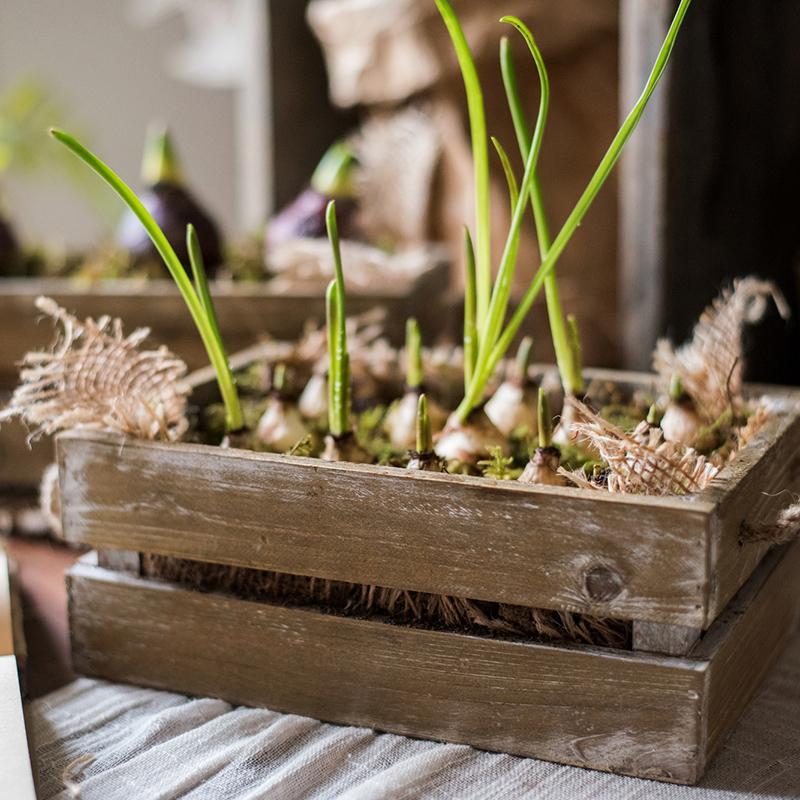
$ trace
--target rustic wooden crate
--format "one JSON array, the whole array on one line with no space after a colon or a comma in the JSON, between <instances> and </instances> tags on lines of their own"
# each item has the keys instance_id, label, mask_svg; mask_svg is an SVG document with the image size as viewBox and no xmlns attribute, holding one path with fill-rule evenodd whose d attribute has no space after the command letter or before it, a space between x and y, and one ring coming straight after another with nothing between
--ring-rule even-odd
<instances>
[{"instance_id":1,"label":"rustic wooden crate","mask_svg":"<svg viewBox=\"0 0 800 800\"><path fill-rule=\"evenodd\" d=\"M312 609L251 602L220 594L205 594L184 587L98 566L94 552L70 570L68 581L73 658L76 670L84 674L298 713L337 723L370 726L383 730L676 783L696 782L792 632L800 606L800 544L771 552L687 658L580 646L559 646L494 639L338 616Z\"/></svg>"},{"instance_id":2,"label":"rustic wooden crate","mask_svg":"<svg viewBox=\"0 0 800 800\"><path fill-rule=\"evenodd\" d=\"M227 698L344 722L677 782L694 782L784 641L800 598L791 585L800 557L796 548L779 563L764 543L742 543L746 527L769 521L800 486L800 392L769 389L776 414L707 489L692 497L640 497L350 464L194 445L141 442L96 432L68 432L57 437L65 538L99 548L103 568L85 562L69 577L75 666L89 674ZM144 553L633 621L633 650L531 643L416 628L198 592L139 575L139 553ZM589 378L650 390L654 376L594 370ZM214 642L198 655L197 636Z\"/></svg>"},{"instance_id":3,"label":"rustic wooden crate","mask_svg":"<svg viewBox=\"0 0 800 800\"><path fill-rule=\"evenodd\" d=\"M341 463L192 444L167 444L128 440L98 432L69 432L57 437L65 538L99 548L130 550L310 576L581 613L699 631L709 627L769 549L765 543L739 543L744 529L771 520L800 486L800 392L773 389L773 402L779 409L745 450L702 493L689 497L653 497L616 495L572 488L531 486L514 482ZM653 376L595 370L588 377L648 388Z\"/></svg>"},{"instance_id":4,"label":"rustic wooden crate","mask_svg":"<svg viewBox=\"0 0 800 800\"><path fill-rule=\"evenodd\" d=\"M0 283L0 388L14 388L18 379L18 363L29 350L46 347L52 339L51 323L42 324L33 303L37 296L47 295L80 318L107 315L122 318L128 331L138 327L150 327L155 342L167 346L186 361L191 370L208 364L207 354L172 281L110 280L84 286L68 279L2 279ZM278 292L266 283L216 284L212 289L223 336L230 351L241 350L265 335L291 341L300 335L307 320L324 321L324 292L310 287L294 291ZM429 342L444 330L446 318L441 309L449 284L449 264L444 258L436 258L430 267L413 279L385 281L374 291L351 290L348 295L348 313L355 315L377 307L386 308L386 333L395 344L403 342L405 319L410 316L417 317Z\"/></svg>"}]
</instances>

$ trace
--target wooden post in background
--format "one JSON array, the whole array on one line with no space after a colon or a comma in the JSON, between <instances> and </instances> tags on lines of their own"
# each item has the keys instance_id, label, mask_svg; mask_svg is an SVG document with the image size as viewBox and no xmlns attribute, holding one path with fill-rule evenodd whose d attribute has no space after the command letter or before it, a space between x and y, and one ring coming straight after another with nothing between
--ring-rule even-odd
<instances>
[{"instance_id":1,"label":"wooden post in background","mask_svg":"<svg viewBox=\"0 0 800 800\"><path fill-rule=\"evenodd\" d=\"M786 201L800 180L800 105L796 101L796 88L800 83L800 5L794 0L696 0L689 10L667 73L623 159L620 198L620 339L626 368L647 368L656 337L667 334L679 341L690 335L693 322L723 284L735 277L753 273L776 281L797 313L800 236L796 204ZM677 0L621 0L621 105L627 111L640 93L677 5ZM799 337L797 321L787 326L774 315L750 334L749 379L793 384L800 381Z\"/></svg>"}]
</instances>

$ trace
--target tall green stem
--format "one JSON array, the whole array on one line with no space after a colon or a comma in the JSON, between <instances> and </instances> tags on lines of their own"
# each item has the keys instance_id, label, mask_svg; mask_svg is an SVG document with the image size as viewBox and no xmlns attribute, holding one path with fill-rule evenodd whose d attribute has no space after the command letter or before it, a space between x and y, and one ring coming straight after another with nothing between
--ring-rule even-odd
<instances>
[{"instance_id":1,"label":"tall green stem","mask_svg":"<svg viewBox=\"0 0 800 800\"><path fill-rule=\"evenodd\" d=\"M465 225L464 230L465 260L466 265L464 295L464 320L463 343L464 371L464 384L465 394L468 392L476 362L478 340L476 317L476 270L474 250L469 230Z\"/></svg>"},{"instance_id":2,"label":"tall green stem","mask_svg":"<svg viewBox=\"0 0 800 800\"><path fill-rule=\"evenodd\" d=\"M464 83L470 123L475 189L476 277L476 313L477 329L481 330L487 318L492 279L490 221L488 139L482 90L473 58L461 26L449 0L435 0L439 12L446 26L454 47Z\"/></svg>"},{"instance_id":3,"label":"tall green stem","mask_svg":"<svg viewBox=\"0 0 800 800\"><path fill-rule=\"evenodd\" d=\"M329 426L331 434L338 438L350 429L350 386L349 359L347 347L345 300L345 289L335 205L335 201L331 200L326 208L326 222L328 238L332 247L335 277L329 286L326 297L328 344L329 348Z\"/></svg>"},{"instance_id":4,"label":"tall green stem","mask_svg":"<svg viewBox=\"0 0 800 800\"><path fill-rule=\"evenodd\" d=\"M484 361L480 359L467 393L456 412L458 418L464 420L481 399L487 384L495 368L508 349L543 285L545 279L551 272L619 158L625 145L635 129L648 103L666 68L679 31L692 0L681 0L643 92L626 118L601 161L592 178L556 237L546 257L542 262L511 319L495 345L489 358ZM530 191L526 185L524 192Z\"/></svg>"},{"instance_id":5,"label":"tall green stem","mask_svg":"<svg viewBox=\"0 0 800 800\"><path fill-rule=\"evenodd\" d=\"M215 372L226 411L226 424L229 431L240 430L244 424L241 408L232 372L213 319L209 318L203 300L193 287L188 275L162 230L129 186L106 164L69 134L57 129L51 129L50 134L65 146L109 185L138 218L153 242L177 286L195 323Z\"/></svg>"},{"instance_id":6,"label":"tall green stem","mask_svg":"<svg viewBox=\"0 0 800 800\"><path fill-rule=\"evenodd\" d=\"M540 111L519 190L519 196L515 205L509 230L492 293L487 320L483 328L479 330L480 343L475 369L466 398L456 411L456 418L463 422L482 396L488 377L484 377L492 356L492 349L496 341L505 318L515 269L518 243L522 221L525 212L543 138L549 102L549 83L541 56L530 32L521 21L514 17L503 17L501 21L508 22L522 32L532 49L539 71L542 88L540 100ZM465 402L467 398L478 398L470 401L469 405ZM476 380L481 384L476 386Z\"/></svg>"},{"instance_id":7,"label":"tall green stem","mask_svg":"<svg viewBox=\"0 0 800 800\"><path fill-rule=\"evenodd\" d=\"M565 393L579 395L583 393L583 377L580 369L571 358L571 351L568 345L568 338L555 273L550 273L545 282L545 292L548 317L556 359ZM519 149L523 159L527 159L530 148L531 138L528 124L519 92L511 47L507 37L502 37L500 45L500 60L502 77ZM541 261L545 260L552 243L547 216L543 200L538 170L531 187L530 198L536 229Z\"/></svg>"}]
</instances>

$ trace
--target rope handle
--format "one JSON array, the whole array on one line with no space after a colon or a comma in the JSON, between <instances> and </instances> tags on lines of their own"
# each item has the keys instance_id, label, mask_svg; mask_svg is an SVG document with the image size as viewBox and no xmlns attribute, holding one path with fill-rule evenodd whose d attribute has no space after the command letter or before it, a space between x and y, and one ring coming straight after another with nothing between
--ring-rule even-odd
<instances>
[{"instance_id":1,"label":"rope handle","mask_svg":"<svg viewBox=\"0 0 800 800\"><path fill-rule=\"evenodd\" d=\"M742 520L740 527L740 535L739 540L741 544L768 542L772 544L783 544L800 537L800 500L781 510L772 522L756 525L752 525Z\"/></svg>"}]
</instances>

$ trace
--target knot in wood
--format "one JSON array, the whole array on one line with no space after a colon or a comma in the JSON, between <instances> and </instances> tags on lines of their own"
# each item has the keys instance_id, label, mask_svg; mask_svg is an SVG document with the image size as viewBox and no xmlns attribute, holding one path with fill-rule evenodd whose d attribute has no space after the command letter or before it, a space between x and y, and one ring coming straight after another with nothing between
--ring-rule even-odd
<instances>
[{"instance_id":1,"label":"knot in wood","mask_svg":"<svg viewBox=\"0 0 800 800\"><path fill-rule=\"evenodd\" d=\"M620 575L610 568L604 565L595 565L587 570L584 575L584 584L587 595L594 601L603 602L611 601L619 595L623 588L623 581Z\"/></svg>"}]
</instances>

